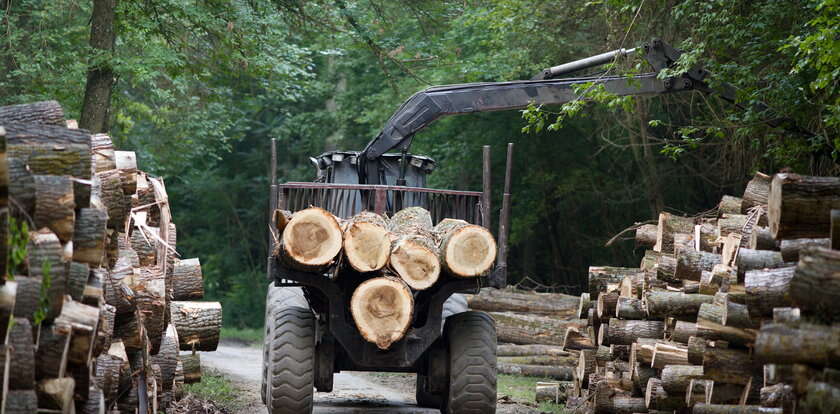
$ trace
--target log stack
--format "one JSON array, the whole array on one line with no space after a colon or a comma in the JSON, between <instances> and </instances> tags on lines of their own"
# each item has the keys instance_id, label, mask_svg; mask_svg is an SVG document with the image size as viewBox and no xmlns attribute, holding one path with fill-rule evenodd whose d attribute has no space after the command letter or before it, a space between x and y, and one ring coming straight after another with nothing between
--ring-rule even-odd
<instances>
[{"instance_id":1,"label":"log stack","mask_svg":"<svg viewBox=\"0 0 840 414\"><path fill-rule=\"evenodd\" d=\"M219 303L181 302L202 299L203 283L198 259L177 260L174 233L164 181L137 169L135 153L115 150L109 136L76 129L74 121L65 121L61 106L55 100L0 108L0 222L2 262L0 285L0 324L3 328L0 359L4 364L0 413L60 412L64 413L137 412L140 406L148 406L151 412L166 411L178 385L174 369L179 363L178 348L194 351L215 349L221 324ZM188 339L179 343L179 334Z\"/></svg>"},{"instance_id":2,"label":"log stack","mask_svg":"<svg viewBox=\"0 0 840 414\"><path fill-rule=\"evenodd\" d=\"M564 346L568 349L580 348L580 342L592 345L580 351L579 364L566 397L566 408L575 413L833 413L840 412L840 296L840 251L832 250L831 209L840 208L840 178L756 174L741 198L723 197L717 217L678 218L664 212L660 217L657 238L640 265L641 273L619 276L602 273L603 266L590 271L590 291L580 297L581 308L593 309L587 328L568 328L566 337L576 339ZM638 240L650 240L651 228L642 228ZM703 243L701 235L713 230L716 236ZM537 389L539 396L551 395L551 390ZM593 295L597 295L596 307L591 305Z\"/></svg>"},{"instance_id":3,"label":"log stack","mask_svg":"<svg viewBox=\"0 0 840 414\"><path fill-rule=\"evenodd\" d=\"M496 246L493 236L485 228L459 220L445 219L435 226L428 211L420 207L409 207L397 212L390 218L366 211L345 219L339 218L322 208L312 207L295 212L276 210L272 216L271 229L275 230L276 244L272 254L282 266L297 271L317 274L334 279L351 296L350 310L361 337L385 351L405 337L413 320L415 295L419 292L452 280L483 277L488 274L495 260Z\"/></svg>"}]
</instances>

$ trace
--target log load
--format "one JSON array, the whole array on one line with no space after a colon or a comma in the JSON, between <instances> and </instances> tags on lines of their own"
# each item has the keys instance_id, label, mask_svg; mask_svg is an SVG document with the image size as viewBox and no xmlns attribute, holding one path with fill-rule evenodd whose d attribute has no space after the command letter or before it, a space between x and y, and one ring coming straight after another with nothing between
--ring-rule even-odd
<instances>
[{"instance_id":1,"label":"log load","mask_svg":"<svg viewBox=\"0 0 840 414\"><path fill-rule=\"evenodd\" d=\"M323 270L332 264L342 247L342 233L336 218L330 213L320 208L313 207L296 212L282 234L281 242L278 246L279 257L289 267L302 271L315 272Z\"/></svg>"},{"instance_id":2,"label":"log load","mask_svg":"<svg viewBox=\"0 0 840 414\"><path fill-rule=\"evenodd\" d=\"M26 211L33 211L36 193L33 175L71 176L78 179L90 179L92 170L91 159L91 136L87 131L68 129L62 126L12 123L3 125L6 131L8 164L10 181L9 190ZM89 185L79 182L73 182L74 201L76 208L89 208L91 191Z\"/></svg>"},{"instance_id":3,"label":"log load","mask_svg":"<svg viewBox=\"0 0 840 414\"><path fill-rule=\"evenodd\" d=\"M484 227L470 224L462 220L444 219L434 227L435 236L440 240L439 251L439 258L442 269L451 275L458 277L469 277L484 276L489 273L496 258L497 248L495 241L491 233Z\"/></svg>"},{"instance_id":4,"label":"log load","mask_svg":"<svg viewBox=\"0 0 840 414\"><path fill-rule=\"evenodd\" d=\"M387 265L390 253L391 241L385 218L373 212L364 211L349 219L344 231L344 238L343 242L344 254L348 264L357 271L361 273L378 271ZM280 232L288 222L285 215L281 215L275 218L275 225Z\"/></svg>"},{"instance_id":5,"label":"log load","mask_svg":"<svg viewBox=\"0 0 840 414\"><path fill-rule=\"evenodd\" d=\"M141 316L147 334L151 344L151 352L156 353L159 347L164 328L165 318L165 311L167 306L165 281L158 268L140 268L137 279L132 287L135 305Z\"/></svg>"},{"instance_id":6,"label":"log load","mask_svg":"<svg viewBox=\"0 0 840 414\"><path fill-rule=\"evenodd\" d=\"M182 260L176 260L170 276L172 280L173 296L173 300L191 300L202 299L204 295L203 278L200 262L198 258L193 258Z\"/></svg>"},{"instance_id":7,"label":"log load","mask_svg":"<svg viewBox=\"0 0 840 414\"><path fill-rule=\"evenodd\" d=\"M521 312L536 315L552 316L556 318L567 318L578 317L576 309L578 308L580 299L575 296L557 293L540 293L508 288L504 289L482 288L479 294L468 296L467 300L469 309L490 312Z\"/></svg>"},{"instance_id":8,"label":"log load","mask_svg":"<svg viewBox=\"0 0 840 414\"><path fill-rule=\"evenodd\" d=\"M171 320L177 331L181 350L213 351L217 348L222 321L221 306L220 302L195 302L173 301L170 306Z\"/></svg>"},{"instance_id":9,"label":"log load","mask_svg":"<svg viewBox=\"0 0 840 414\"><path fill-rule=\"evenodd\" d=\"M596 383L594 390L594 401L593 405L596 413L622 414L628 413L647 412L644 398L631 397L616 391L617 390L613 388L605 381L601 381Z\"/></svg>"},{"instance_id":10,"label":"log load","mask_svg":"<svg viewBox=\"0 0 840 414\"><path fill-rule=\"evenodd\" d=\"M353 293L350 304L351 313L359 332L366 341L376 344L379 349L387 350L393 343L402 339L409 327L413 316L413 297L409 288L401 279L389 276L370 279L360 284ZM186 340L179 330L179 336L182 342Z\"/></svg>"},{"instance_id":11,"label":"log load","mask_svg":"<svg viewBox=\"0 0 840 414\"><path fill-rule=\"evenodd\" d=\"M741 214L747 214L752 207L759 206L767 207L768 199L772 177L766 174L760 172L756 172L753 178L747 183L742 199L742 203Z\"/></svg>"},{"instance_id":12,"label":"log load","mask_svg":"<svg viewBox=\"0 0 840 414\"><path fill-rule=\"evenodd\" d=\"M60 104L54 100L6 106L0 106L0 124L18 123L41 124L57 125L61 126L65 125L64 112Z\"/></svg>"},{"instance_id":13,"label":"log load","mask_svg":"<svg viewBox=\"0 0 840 414\"><path fill-rule=\"evenodd\" d=\"M73 183L70 176L33 175L34 189L34 207L33 218L36 228L48 227L64 244L73 239L75 220L75 207L73 191Z\"/></svg>"},{"instance_id":14,"label":"log load","mask_svg":"<svg viewBox=\"0 0 840 414\"><path fill-rule=\"evenodd\" d=\"M674 233L680 233L693 234L694 230L694 218L676 216L666 212L662 212L659 216L657 228L657 237L653 250L660 252L674 254Z\"/></svg>"},{"instance_id":15,"label":"log load","mask_svg":"<svg viewBox=\"0 0 840 414\"><path fill-rule=\"evenodd\" d=\"M840 273L840 251L819 247L809 247L802 251L799 262L790 283L790 295L794 303L805 311L813 312L825 321L840 321Z\"/></svg>"},{"instance_id":16,"label":"log load","mask_svg":"<svg viewBox=\"0 0 840 414\"><path fill-rule=\"evenodd\" d=\"M420 207L409 207L394 214L389 224L389 229L395 236L392 246L389 260L390 268L410 286L415 289L428 287L434 284L440 276L441 265L438 255L439 250L432 227L431 213Z\"/></svg>"},{"instance_id":17,"label":"log load","mask_svg":"<svg viewBox=\"0 0 840 414\"><path fill-rule=\"evenodd\" d=\"M803 176L796 174L781 173L774 176L768 200L768 219L771 232L776 240L803 238L821 238L830 236L830 216L831 210L840 208L840 177L825 177Z\"/></svg>"},{"instance_id":18,"label":"log load","mask_svg":"<svg viewBox=\"0 0 840 414\"><path fill-rule=\"evenodd\" d=\"M582 328L586 327L586 320L580 319L559 319L549 316L532 315L525 313L503 312L489 312L496 322L497 338L501 342L525 345L529 344L562 345L566 328L571 327Z\"/></svg>"}]
</instances>

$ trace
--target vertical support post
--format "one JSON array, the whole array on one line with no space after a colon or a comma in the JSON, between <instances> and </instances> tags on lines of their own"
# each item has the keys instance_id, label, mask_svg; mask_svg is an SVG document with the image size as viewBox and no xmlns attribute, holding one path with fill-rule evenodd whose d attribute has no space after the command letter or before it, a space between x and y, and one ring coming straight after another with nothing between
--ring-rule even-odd
<instances>
[{"instance_id":1,"label":"vertical support post","mask_svg":"<svg viewBox=\"0 0 840 414\"><path fill-rule=\"evenodd\" d=\"M491 225L491 193L492 189L491 184L491 160L490 145L483 145L483 173L482 177L483 187L481 203L481 214L482 224L485 228L489 229Z\"/></svg>"},{"instance_id":2,"label":"vertical support post","mask_svg":"<svg viewBox=\"0 0 840 414\"><path fill-rule=\"evenodd\" d=\"M502 201L502 207L500 213L498 236L499 248L496 268L494 271L494 286L499 287L505 287L507 280L507 244L509 231L511 192L512 160L514 144L508 142L506 164L504 191Z\"/></svg>"}]
</instances>

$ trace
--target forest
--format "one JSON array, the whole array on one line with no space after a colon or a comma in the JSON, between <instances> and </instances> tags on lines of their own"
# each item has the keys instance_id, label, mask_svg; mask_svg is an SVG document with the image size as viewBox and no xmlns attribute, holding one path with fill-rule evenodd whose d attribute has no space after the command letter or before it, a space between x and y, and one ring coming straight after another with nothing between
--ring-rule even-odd
<instances>
[{"instance_id":1,"label":"forest","mask_svg":"<svg viewBox=\"0 0 840 414\"><path fill-rule=\"evenodd\" d=\"M577 294L585 289L588 265L637 263L641 254L627 233L604 245L628 226L655 219L660 212L691 213L716 204L723 194L740 194L755 171L832 175L840 174L840 3L836 0L603 0L585 1L483 0L406 1L364 0L122 0L0 0L0 106L54 99L86 130L109 133L118 147L137 152L139 163L168 184L181 257L201 257L208 299L223 301L225 326L261 327L266 275L270 139L278 140L279 181L312 181L315 171L308 158L333 149L361 150L405 99L432 85L529 79L546 67L659 38L685 51L669 77L699 66L710 72L709 85L734 85L735 103L700 92L641 97L616 97L597 89L584 91L585 98L560 106L449 117L418 134L411 151L435 158L438 167L430 176L430 187L480 190L482 145L492 145L495 207L498 211L506 143L515 143L508 281L514 285L527 277L555 291ZM633 55L578 75L633 74L650 71L641 56Z\"/></svg>"}]
</instances>

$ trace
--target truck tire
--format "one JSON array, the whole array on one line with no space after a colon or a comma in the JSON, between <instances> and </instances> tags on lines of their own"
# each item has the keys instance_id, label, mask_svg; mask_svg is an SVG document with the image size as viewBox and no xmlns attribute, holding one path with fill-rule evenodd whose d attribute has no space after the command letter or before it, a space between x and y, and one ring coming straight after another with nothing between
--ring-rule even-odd
<instances>
[{"instance_id":1,"label":"truck tire","mask_svg":"<svg viewBox=\"0 0 840 414\"><path fill-rule=\"evenodd\" d=\"M271 340L271 331L272 321L270 317L274 309L283 306L297 306L306 307L308 306L304 295L302 289L298 287L281 287L275 286L274 282L270 282L267 287L266 296L264 322L263 360L262 365L261 396L263 404L267 404L267 398L266 387L268 374L269 358L269 352Z\"/></svg>"},{"instance_id":2,"label":"truck tire","mask_svg":"<svg viewBox=\"0 0 840 414\"><path fill-rule=\"evenodd\" d=\"M315 317L307 307L287 306L280 306L273 309L269 355L268 377L266 395L267 405L269 414L312 414L313 404L315 365Z\"/></svg>"},{"instance_id":3,"label":"truck tire","mask_svg":"<svg viewBox=\"0 0 840 414\"><path fill-rule=\"evenodd\" d=\"M497 341L495 324L492 318L484 312L468 311L452 316L446 320L444 335L448 345L449 361L449 381L448 392L444 399L445 413L452 414L495 413L496 409L497 384L496 373L496 355Z\"/></svg>"}]
</instances>

